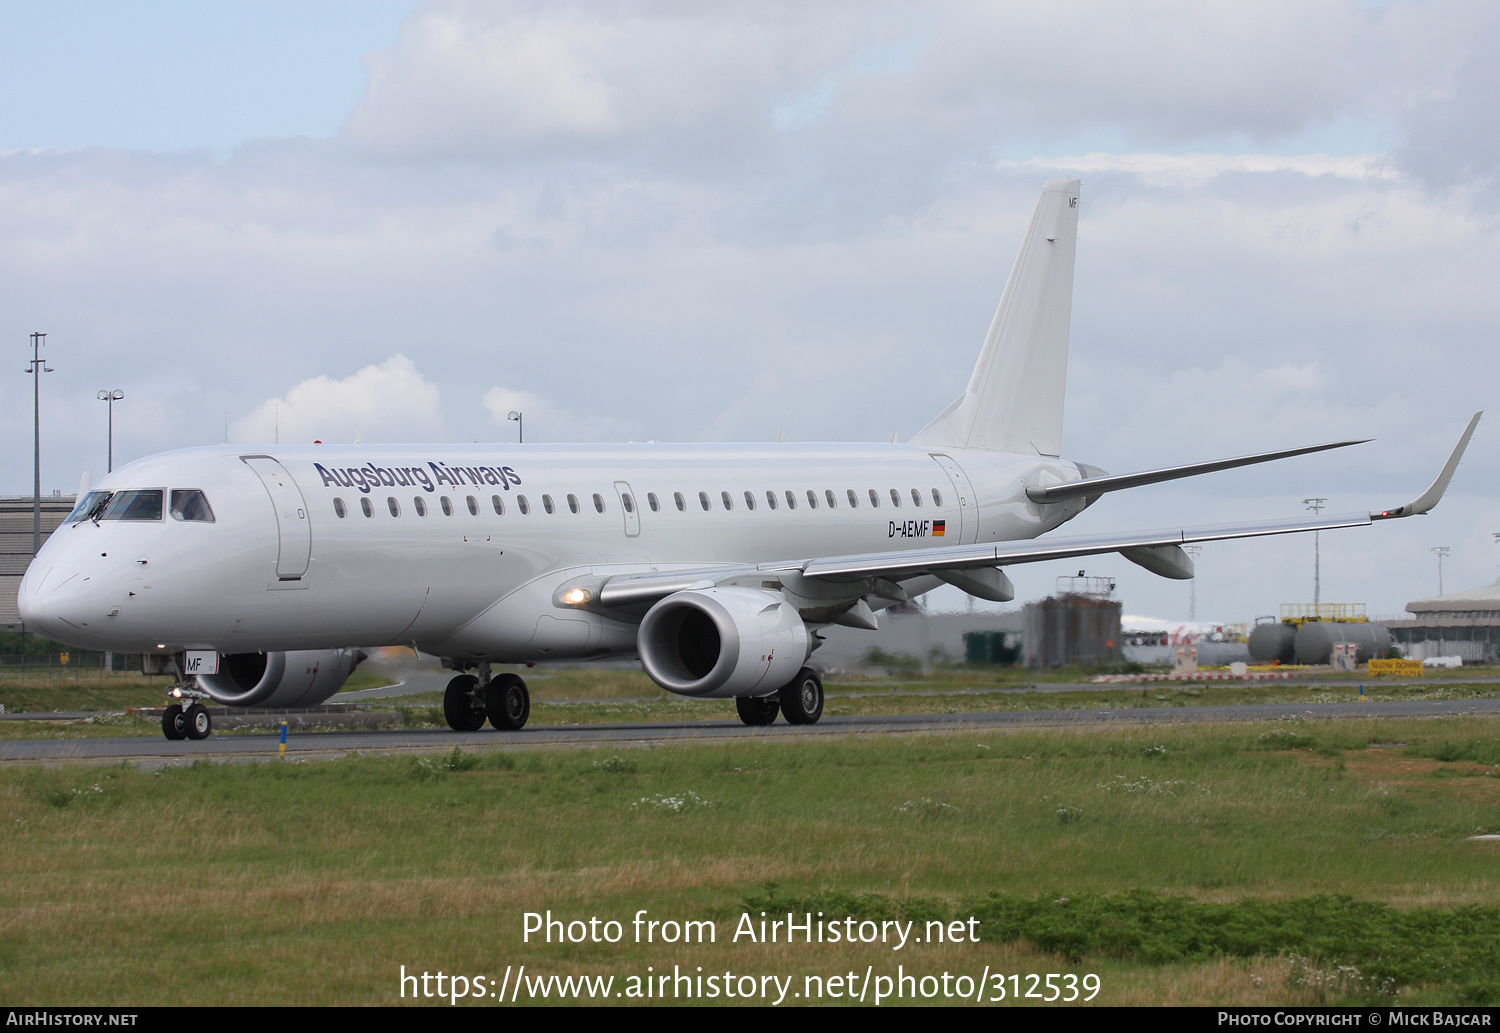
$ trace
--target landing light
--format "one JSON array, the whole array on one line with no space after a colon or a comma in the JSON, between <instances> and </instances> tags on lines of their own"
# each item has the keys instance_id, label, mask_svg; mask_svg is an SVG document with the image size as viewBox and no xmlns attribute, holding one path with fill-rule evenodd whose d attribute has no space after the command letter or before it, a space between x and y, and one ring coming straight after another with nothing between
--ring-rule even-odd
<instances>
[{"instance_id":1,"label":"landing light","mask_svg":"<svg viewBox=\"0 0 1500 1033\"><path fill-rule=\"evenodd\" d=\"M588 602L591 598L591 593L586 589L579 587L568 591L564 596L564 601L570 605L582 605Z\"/></svg>"}]
</instances>

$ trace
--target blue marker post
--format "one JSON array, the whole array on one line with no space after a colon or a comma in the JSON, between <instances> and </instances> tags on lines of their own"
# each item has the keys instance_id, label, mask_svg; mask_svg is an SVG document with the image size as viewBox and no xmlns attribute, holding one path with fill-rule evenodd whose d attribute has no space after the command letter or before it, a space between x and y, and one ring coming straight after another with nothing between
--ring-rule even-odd
<instances>
[{"instance_id":1,"label":"blue marker post","mask_svg":"<svg viewBox=\"0 0 1500 1033\"><path fill-rule=\"evenodd\" d=\"M288 729L288 723L284 718L280 725L280 739L279 754L280 758L284 760L286 749Z\"/></svg>"},{"instance_id":2,"label":"blue marker post","mask_svg":"<svg viewBox=\"0 0 1500 1033\"><path fill-rule=\"evenodd\" d=\"M1363 702L1365 701L1365 695L1364 691L1363 684L1360 684L1359 689L1360 701Z\"/></svg>"}]
</instances>

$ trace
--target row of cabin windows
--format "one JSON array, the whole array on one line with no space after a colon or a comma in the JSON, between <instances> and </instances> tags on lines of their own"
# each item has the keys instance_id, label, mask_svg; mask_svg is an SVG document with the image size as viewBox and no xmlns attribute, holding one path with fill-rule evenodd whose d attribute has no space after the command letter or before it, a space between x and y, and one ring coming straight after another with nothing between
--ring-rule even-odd
<instances>
[{"instance_id":1,"label":"row of cabin windows","mask_svg":"<svg viewBox=\"0 0 1500 1033\"><path fill-rule=\"evenodd\" d=\"M809 509L818 509L820 504L832 509L839 507L839 496L831 489L825 489L821 498L815 490L807 489L805 498ZM417 516L424 517L428 514L428 502L423 496L414 496L411 505ZM520 514L527 515L532 511L527 495L516 495L515 505ZM403 511L400 501L394 497L388 497L385 504L391 516L399 517ZM775 490L766 490L765 503L770 510L777 510L782 505ZM578 514L583 510L577 495L567 494L565 503L570 513ZM720 502L725 512L735 509L735 499L728 490L720 492ZM862 499L855 489L846 489L845 497L848 508L858 508ZM795 510L799 503L797 493L787 489L783 496L786 509ZM444 516L453 516L454 506L449 497L439 496L438 504ZM647 492L647 506L653 512L660 512L663 504L655 492ZM627 514L636 512L635 501L630 493L621 493L621 503ZM492 495L491 505L496 515L504 515L507 509L501 495ZM342 497L333 499L335 515L341 519L348 515L348 508ZM542 509L550 515L558 510L551 494L542 494ZM373 517L374 506L369 497L361 497L358 504L365 517ZM472 494L464 500L468 513L477 516L480 511L479 501ZM687 511L687 500L682 492L673 492L672 500L679 512ZM594 510L602 515L606 510L604 498L597 492L590 497ZM743 491L744 506L753 512L758 504L755 492ZM883 503L878 489L870 488L867 493L870 507L877 508ZM708 492L698 491L697 497L701 509L706 512L713 508ZM899 489L891 488L889 493L890 504L898 509L903 503L903 495ZM911 503L915 508L923 506L923 494L918 488L910 488ZM931 488L931 497L934 505L941 507L944 501L938 488Z\"/></svg>"}]
</instances>

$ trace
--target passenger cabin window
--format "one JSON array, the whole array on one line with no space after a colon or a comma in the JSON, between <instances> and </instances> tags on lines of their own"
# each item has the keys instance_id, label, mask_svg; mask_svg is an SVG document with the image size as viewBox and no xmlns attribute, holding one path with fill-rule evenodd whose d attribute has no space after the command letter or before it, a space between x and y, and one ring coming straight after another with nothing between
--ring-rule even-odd
<instances>
[{"instance_id":1,"label":"passenger cabin window","mask_svg":"<svg viewBox=\"0 0 1500 1033\"><path fill-rule=\"evenodd\" d=\"M394 497L388 497L387 502L389 512L392 517L400 517L400 505Z\"/></svg>"},{"instance_id":2,"label":"passenger cabin window","mask_svg":"<svg viewBox=\"0 0 1500 1033\"><path fill-rule=\"evenodd\" d=\"M633 498L629 492L621 494L622 506L627 514L635 512L635 506Z\"/></svg>"},{"instance_id":3,"label":"passenger cabin window","mask_svg":"<svg viewBox=\"0 0 1500 1033\"><path fill-rule=\"evenodd\" d=\"M784 493L788 509L794 510L797 504L795 494L790 490L788 490Z\"/></svg>"},{"instance_id":4,"label":"passenger cabin window","mask_svg":"<svg viewBox=\"0 0 1500 1033\"><path fill-rule=\"evenodd\" d=\"M837 503L835 493L830 489L825 489L825 498L827 505L831 509L836 508Z\"/></svg>"},{"instance_id":5,"label":"passenger cabin window","mask_svg":"<svg viewBox=\"0 0 1500 1033\"><path fill-rule=\"evenodd\" d=\"M549 493L542 496L542 500L544 511L549 515L555 513L555 508L553 500Z\"/></svg>"},{"instance_id":6,"label":"passenger cabin window","mask_svg":"<svg viewBox=\"0 0 1500 1033\"><path fill-rule=\"evenodd\" d=\"M496 515L504 515L505 509L504 502L500 495L497 494L492 496L492 506Z\"/></svg>"},{"instance_id":7,"label":"passenger cabin window","mask_svg":"<svg viewBox=\"0 0 1500 1033\"><path fill-rule=\"evenodd\" d=\"M850 508L857 508L858 504L858 497L853 489L846 489L846 495Z\"/></svg>"},{"instance_id":8,"label":"passenger cabin window","mask_svg":"<svg viewBox=\"0 0 1500 1033\"><path fill-rule=\"evenodd\" d=\"M775 510L777 509L777 497L775 492L771 490L767 490L766 495L768 505L770 509Z\"/></svg>"},{"instance_id":9,"label":"passenger cabin window","mask_svg":"<svg viewBox=\"0 0 1500 1033\"><path fill-rule=\"evenodd\" d=\"M911 490L911 495L914 506L919 507L922 505L922 497L919 489L913 488Z\"/></svg>"},{"instance_id":10,"label":"passenger cabin window","mask_svg":"<svg viewBox=\"0 0 1500 1033\"><path fill-rule=\"evenodd\" d=\"M685 500L683 494L680 492L674 492L674 502L679 512L685 511Z\"/></svg>"},{"instance_id":11,"label":"passenger cabin window","mask_svg":"<svg viewBox=\"0 0 1500 1033\"><path fill-rule=\"evenodd\" d=\"M870 502L871 508L878 508L879 504L879 496L876 490L871 487L868 491L868 495Z\"/></svg>"},{"instance_id":12,"label":"passenger cabin window","mask_svg":"<svg viewBox=\"0 0 1500 1033\"><path fill-rule=\"evenodd\" d=\"M593 504L597 513L604 513L605 509L605 504L601 495L595 492L592 497Z\"/></svg>"},{"instance_id":13,"label":"passenger cabin window","mask_svg":"<svg viewBox=\"0 0 1500 1033\"><path fill-rule=\"evenodd\" d=\"M811 509L816 509L818 505L818 500L816 492L812 489L808 489L806 495L808 504Z\"/></svg>"},{"instance_id":14,"label":"passenger cabin window","mask_svg":"<svg viewBox=\"0 0 1500 1033\"><path fill-rule=\"evenodd\" d=\"M733 506L732 498L727 490L725 491L721 491L721 500L723 507L726 511L732 510Z\"/></svg>"},{"instance_id":15,"label":"passenger cabin window","mask_svg":"<svg viewBox=\"0 0 1500 1033\"><path fill-rule=\"evenodd\" d=\"M940 492L936 487L931 490L933 501L936 506L941 507L943 504L942 496Z\"/></svg>"},{"instance_id":16,"label":"passenger cabin window","mask_svg":"<svg viewBox=\"0 0 1500 1033\"><path fill-rule=\"evenodd\" d=\"M427 514L427 507L426 500L420 496L416 496L413 500L414 510L419 517L425 517Z\"/></svg>"},{"instance_id":17,"label":"passenger cabin window","mask_svg":"<svg viewBox=\"0 0 1500 1033\"><path fill-rule=\"evenodd\" d=\"M892 488L889 491L893 507L899 508L901 504L901 497L898 489Z\"/></svg>"},{"instance_id":18,"label":"passenger cabin window","mask_svg":"<svg viewBox=\"0 0 1500 1033\"><path fill-rule=\"evenodd\" d=\"M347 509L343 499L336 497L333 500L334 510L338 518L342 519L346 518L347 513Z\"/></svg>"},{"instance_id":19,"label":"passenger cabin window","mask_svg":"<svg viewBox=\"0 0 1500 1033\"><path fill-rule=\"evenodd\" d=\"M655 493L648 492L647 501L648 499L648 505L652 512L660 512L660 505L659 500Z\"/></svg>"},{"instance_id":20,"label":"passenger cabin window","mask_svg":"<svg viewBox=\"0 0 1500 1033\"><path fill-rule=\"evenodd\" d=\"M702 510L706 512L710 510L710 502L709 497L706 492L700 491L698 496Z\"/></svg>"},{"instance_id":21,"label":"passenger cabin window","mask_svg":"<svg viewBox=\"0 0 1500 1033\"><path fill-rule=\"evenodd\" d=\"M174 519L186 522L215 522L215 517L203 492L198 490L188 490L174 489L171 493L170 513Z\"/></svg>"},{"instance_id":22,"label":"passenger cabin window","mask_svg":"<svg viewBox=\"0 0 1500 1033\"><path fill-rule=\"evenodd\" d=\"M571 513L576 514L580 513L580 506L579 501L576 495L569 493L567 497L568 506Z\"/></svg>"},{"instance_id":23,"label":"passenger cabin window","mask_svg":"<svg viewBox=\"0 0 1500 1033\"><path fill-rule=\"evenodd\" d=\"M158 521L162 519L163 491L159 489L118 491L114 493L98 518L102 520L139 521Z\"/></svg>"},{"instance_id":24,"label":"passenger cabin window","mask_svg":"<svg viewBox=\"0 0 1500 1033\"><path fill-rule=\"evenodd\" d=\"M517 507L522 515L528 515L530 511L529 501L525 495L518 495L516 499Z\"/></svg>"},{"instance_id":25,"label":"passenger cabin window","mask_svg":"<svg viewBox=\"0 0 1500 1033\"><path fill-rule=\"evenodd\" d=\"M368 497L361 497L360 502L362 513L368 518L373 516L373 507Z\"/></svg>"},{"instance_id":26,"label":"passenger cabin window","mask_svg":"<svg viewBox=\"0 0 1500 1033\"><path fill-rule=\"evenodd\" d=\"M467 508L471 515L477 516L479 511L477 500L474 496L468 496L466 500Z\"/></svg>"},{"instance_id":27,"label":"passenger cabin window","mask_svg":"<svg viewBox=\"0 0 1500 1033\"><path fill-rule=\"evenodd\" d=\"M439 501L443 514L451 517L453 513L452 505L450 499L446 496L442 496Z\"/></svg>"},{"instance_id":28,"label":"passenger cabin window","mask_svg":"<svg viewBox=\"0 0 1500 1033\"><path fill-rule=\"evenodd\" d=\"M754 494L747 489L743 494L748 511L754 511L756 503Z\"/></svg>"}]
</instances>

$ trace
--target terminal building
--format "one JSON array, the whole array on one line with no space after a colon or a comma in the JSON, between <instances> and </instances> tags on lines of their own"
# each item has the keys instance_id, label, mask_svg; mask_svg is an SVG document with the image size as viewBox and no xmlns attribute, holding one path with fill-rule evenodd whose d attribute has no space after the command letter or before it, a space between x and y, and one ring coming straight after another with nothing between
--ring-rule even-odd
<instances>
[{"instance_id":1,"label":"terminal building","mask_svg":"<svg viewBox=\"0 0 1500 1033\"><path fill-rule=\"evenodd\" d=\"M0 496L0 631L17 632L22 630L17 601L20 582L33 556L34 528L34 497L27 496ZM55 494L41 498L41 539L44 543L52 532L61 525L74 506L76 496Z\"/></svg>"},{"instance_id":2,"label":"terminal building","mask_svg":"<svg viewBox=\"0 0 1500 1033\"><path fill-rule=\"evenodd\" d=\"M1395 643L1412 660L1458 656L1466 663L1500 663L1500 580L1491 585L1411 602L1404 608L1413 615L1411 619L1383 621Z\"/></svg>"}]
</instances>

